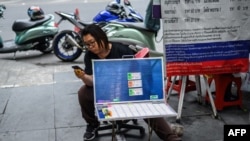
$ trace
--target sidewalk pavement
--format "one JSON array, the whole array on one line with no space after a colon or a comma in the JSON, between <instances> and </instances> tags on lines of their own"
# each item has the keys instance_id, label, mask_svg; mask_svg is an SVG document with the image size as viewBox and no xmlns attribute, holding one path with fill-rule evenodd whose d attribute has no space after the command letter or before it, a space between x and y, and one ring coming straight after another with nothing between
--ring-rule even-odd
<instances>
[{"instance_id":1,"label":"sidewalk pavement","mask_svg":"<svg viewBox=\"0 0 250 141\"><path fill-rule=\"evenodd\" d=\"M82 137L86 127L86 123L81 117L80 108L77 97L77 89L81 86L82 82L75 77L69 64L57 66L49 66L44 67L15 61L0 60L0 141L83 141ZM195 92L185 94L181 120L180 124L184 126L184 133L182 137L183 141L223 141L223 126L226 124L250 124L250 116L249 112L250 104L250 94L243 93L243 102L244 110L240 109L237 107L229 107L218 112L218 118L214 118L209 104L199 104L197 101L197 97ZM139 124L145 127L146 135L142 137L138 136L139 132L131 130L128 133L135 136L125 136L127 141L148 140L148 130L147 126L143 121L139 119ZM111 140L111 131L99 131L99 136L94 140L98 141L107 141ZM177 111L178 99L177 95L172 94L168 103ZM157 141L160 140L154 133L150 140ZM165 119L171 123L175 123L176 119L174 118L167 118Z\"/></svg>"}]
</instances>

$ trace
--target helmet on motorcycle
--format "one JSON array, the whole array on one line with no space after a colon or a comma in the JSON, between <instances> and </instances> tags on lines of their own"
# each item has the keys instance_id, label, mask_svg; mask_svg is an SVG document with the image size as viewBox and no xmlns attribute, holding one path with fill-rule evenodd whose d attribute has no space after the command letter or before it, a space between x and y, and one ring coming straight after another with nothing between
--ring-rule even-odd
<instances>
[{"instance_id":1,"label":"helmet on motorcycle","mask_svg":"<svg viewBox=\"0 0 250 141\"><path fill-rule=\"evenodd\" d=\"M123 5L120 4L115 1L113 1L111 2L106 6L106 10L110 12L115 14L119 14L123 12L124 11L126 10L124 9Z\"/></svg>"},{"instance_id":2,"label":"helmet on motorcycle","mask_svg":"<svg viewBox=\"0 0 250 141\"><path fill-rule=\"evenodd\" d=\"M30 8L29 6L27 13L31 20L36 20L44 18L44 13L42 9L38 6L31 6Z\"/></svg>"}]
</instances>

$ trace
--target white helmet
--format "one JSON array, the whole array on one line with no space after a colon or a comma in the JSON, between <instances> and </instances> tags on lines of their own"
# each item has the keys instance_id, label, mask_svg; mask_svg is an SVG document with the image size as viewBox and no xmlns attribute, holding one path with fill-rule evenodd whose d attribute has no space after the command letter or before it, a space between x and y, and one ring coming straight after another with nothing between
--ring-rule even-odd
<instances>
[{"instance_id":1,"label":"white helmet","mask_svg":"<svg viewBox=\"0 0 250 141\"><path fill-rule=\"evenodd\" d=\"M106 7L106 10L110 12L115 14L119 14L125 11L125 10L123 6L123 5L120 4L115 1L110 2Z\"/></svg>"}]
</instances>

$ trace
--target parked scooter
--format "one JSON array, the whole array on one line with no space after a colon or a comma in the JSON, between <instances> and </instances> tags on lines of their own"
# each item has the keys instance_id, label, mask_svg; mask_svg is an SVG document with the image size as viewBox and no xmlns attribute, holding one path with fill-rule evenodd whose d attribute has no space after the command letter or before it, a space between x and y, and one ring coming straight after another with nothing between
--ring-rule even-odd
<instances>
[{"instance_id":1,"label":"parked scooter","mask_svg":"<svg viewBox=\"0 0 250 141\"><path fill-rule=\"evenodd\" d=\"M92 22L84 22L80 20L79 15L79 11L76 9L75 13L69 13L58 11L54 12L61 17L61 18L57 24L59 24L63 21L66 20L73 24L77 30L74 31L70 30L64 30L57 34L58 35L54 38L53 45L54 53L57 57L63 61L70 62L75 60L80 57L82 53L86 51L86 49L78 32L83 29L86 25L93 23L95 23L102 27L106 25L110 22L132 22L130 23L138 22L142 23L143 19L138 12L135 11L128 0L124 0L124 5L128 7L130 10L129 14L127 16L123 16L126 14L124 7L119 4L121 2L115 1L109 3L104 11L100 12L94 17ZM122 12L115 12L115 10L118 11L124 11Z\"/></svg>"},{"instance_id":2,"label":"parked scooter","mask_svg":"<svg viewBox=\"0 0 250 141\"><path fill-rule=\"evenodd\" d=\"M15 39L11 40L3 41L0 40L0 53L14 53L14 58L17 51L37 50L41 51L43 53L49 53L53 51L53 49L51 45L51 42L56 34L58 33L59 29L55 26L54 21L54 17L52 14L44 15L43 11L40 7L36 6L31 6L28 10L29 19L20 19L15 21L12 26L12 30L14 31L16 35Z\"/></svg>"}]
</instances>

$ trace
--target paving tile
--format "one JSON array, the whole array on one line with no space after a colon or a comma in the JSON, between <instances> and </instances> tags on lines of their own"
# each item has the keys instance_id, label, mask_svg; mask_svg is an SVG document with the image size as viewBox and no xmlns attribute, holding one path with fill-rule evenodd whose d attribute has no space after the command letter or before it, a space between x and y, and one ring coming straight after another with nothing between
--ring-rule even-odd
<instances>
[{"instance_id":1,"label":"paving tile","mask_svg":"<svg viewBox=\"0 0 250 141\"><path fill-rule=\"evenodd\" d=\"M58 83L54 84L55 112L55 126L56 128L65 127L70 127L86 125L86 124L82 117L80 107L78 100L78 97L77 92L80 87L82 83L83 82L73 82L69 83Z\"/></svg>"},{"instance_id":2,"label":"paving tile","mask_svg":"<svg viewBox=\"0 0 250 141\"><path fill-rule=\"evenodd\" d=\"M50 129L46 130L38 130L26 131L14 132L10 132L0 133L0 141L55 141L55 130L53 129Z\"/></svg>"},{"instance_id":3,"label":"paving tile","mask_svg":"<svg viewBox=\"0 0 250 141\"><path fill-rule=\"evenodd\" d=\"M64 72L58 72L54 73L54 81L57 83L65 83L75 81L79 81L83 82L75 76L73 70L72 71Z\"/></svg>"},{"instance_id":4,"label":"paving tile","mask_svg":"<svg viewBox=\"0 0 250 141\"><path fill-rule=\"evenodd\" d=\"M31 130L40 129L53 129L54 127L54 105L53 86L51 85L41 85L43 86L21 87L15 88L16 92L12 94L10 98L1 122L0 125L0 132L19 131Z\"/></svg>"},{"instance_id":5,"label":"paving tile","mask_svg":"<svg viewBox=\"0 0 250 141\"><path fill-rule=\"evenodd\" d=\"M0 115L3 114L8 103L10 97L14 92L15 94L15 90L12 88L3 88L5 89L0 89Z\"/></svg>"}]
</instances>

